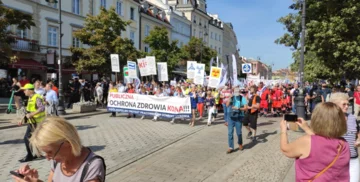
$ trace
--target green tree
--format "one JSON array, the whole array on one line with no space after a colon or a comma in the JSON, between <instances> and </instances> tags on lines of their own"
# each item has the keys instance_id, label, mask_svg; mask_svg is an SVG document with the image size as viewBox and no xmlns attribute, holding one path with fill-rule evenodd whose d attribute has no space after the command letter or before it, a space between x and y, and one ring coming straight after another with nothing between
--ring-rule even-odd
<instances>
[{"instance_id":1,"label":"green tree","mask_svg":"<svg viewBox=\"0 0 360 182\"><path fill-rule=\"evenodd\" d=\"M199 63L201 62L205 64L206 66L206 71L209 72L210 70L209 64L212 57L213 58L214 57L215 58L217 54L215 50L212 49L207 46L206 45L202 39L194 37L191 37L191 38L188 44L183 46L182 49L181 54L182 52L182 58L186 58L188 60L193 60L198 62Z\"/></svg>"},{"instance_id":2,"label":"green tree","mask_svg":"<svg viewBox=\"0 0 360 182\"><path fill-rule=\"evenodd\" d=\"M148 55L156 57L156 61L159 62L167 62L169 75L173 71L175 67L179 62L180 56L179 57L180 50L177 46L178 41L170 41L169 39L169 35L168 30L164 27L160 27L156 26L153 30L151 30L148 36L144 39L144 43L148 44L151 49L151 51Z\"/></svg>"},{"instance_id":3,"label":"green tree","mask_svg":"<svg viewBox=\"0 0 360 182\"><path fill-rule=\"evenodd\" d=\"M0 1L0 66L5 66L11 62L12 61L16 60L16 57L12 55L11 46L10 44L15 42L14 35L10 32L6 28L13 25L15 25L20 29L29 29L32 27L30 26L35 26L35 24L31 15L23 13L20 11L8 8L4 6L1 0Z\"/></svg>"},{"instance_id":4,"label":"green tree","mask_svg":"<svg viewBox=\"0 0 360 182\"><path fill-rule=\"evenodd\" d=\"M305 45L306 49L305 58L305 75L310 79L320 78L335 81L340 79L344 76L349 79L355 79L360 73L360 16L360 1L356 0L349 0L345 1L331 0L322 1L312 0L306 0L306 40ZM296 12L279 19L278 21L283 24L288 32L274 42L290 47L294 52L293 57L295 60L295 64L299 64L299 44L301 28L301 5L296 1L289 7ZM297 68L293 64L292 68Z\"/></svg>"},{"instance_id":5,"label":"green tree","mask_svg":"<svg viewBox=\"0 0 360 182\"><path fill-rule=\"evenodd\" d=\"M140 54L133 45L132 41L126 38L121 38L121 31L125 31L127 26L130 24L130 21L124 21L116 14L115 10L112 6L109 10L102 8L99 15L95 16L88 15L85 21L84 28L81 29L73 33L75 38L78 38L81 42L91 47L87 48L80 48L72 47L71 51L73 54L73 63L76 67L77 71L87 70L102 73L111 73L111 65L110 54L119 54L120 63L121 67L127 64L127 60L131 60L135 61L140 55Z\"/></svg>"}]
</instances>

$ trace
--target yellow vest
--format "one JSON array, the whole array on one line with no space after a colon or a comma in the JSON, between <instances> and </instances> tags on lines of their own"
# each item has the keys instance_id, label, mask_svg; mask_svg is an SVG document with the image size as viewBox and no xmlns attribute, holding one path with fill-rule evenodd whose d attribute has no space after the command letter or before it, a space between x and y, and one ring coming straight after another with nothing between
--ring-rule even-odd
<instances>
[{"instance_id":1,"label":"yellow vest","mask_svg":"<svg viewBox=\"0 0 360 182\"><path fill-rule=\"evenodd\" d=\"M220 99L219 94L219 92L217 91L213 91L212 94L215 99L215 104L219 104Z\"/></svg>"},{"instance_id":2,"label":"yellow vest","mask_svg":"<svg viewBox=\"0 0 360 182\"><path fill-rule=\"evenodd\" d=\"M42 102L44 102L43 98L38 94L34 94L31 98L29 97L28 103L26 109L28 112L33 113L31 112L36 112L37 110L36 102L37 98L41 99ZM32 123L34 119L35 121L35 123L39 123L43 121L45 118L45 111L39 113L35 115L34 115L32 120L29 120L29 123Z\"/></svg>"}]
</instances>

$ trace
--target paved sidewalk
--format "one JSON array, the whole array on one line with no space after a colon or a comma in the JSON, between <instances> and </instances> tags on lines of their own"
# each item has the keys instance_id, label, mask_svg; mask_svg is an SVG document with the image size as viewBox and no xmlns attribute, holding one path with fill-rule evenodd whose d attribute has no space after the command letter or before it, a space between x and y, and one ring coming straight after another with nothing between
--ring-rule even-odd
<instances>
[{"instance_id":1,"label":"paved sidewalk","mask_svg":"<svg viewBox=\"0 0 360 182\"><path fill-rule=\"evenodd\" d=\"M294 175L289 171L294 161L283 156L280 151L278 130L279 126L279 117L274 122L266 118L259 118L259 142L253 143L246 139L247 130L243 128L244 143L245 150L236 152L231 154L226 154L227 146L227 128L222 124L209 127L195 134L156 153L113 173L109 174L107 178L110 182L115 182L119 181L128 182L165 182L170 181L187 182L208 181L206 182L241 181L262 181L267 182L272 181L276 182L283 181L285 177L292 180ZM303 134L291 132L290 136L291 140Z\"/></svg>"},{"instance_id":2,"label":"paved sidewalk","mask_svg":"<svg viewBox=\"0 0 360 182\"><path fill-rule=\"evenodd\" d=\"M124 114L115 118L111 118L107 115L102 114L94 116L70 120L77 128L84 145L89 147L95 152L105 158L107 167L107 173L111 173L117 170L167 146L205 128L205 125L198 125L194 127L189 127L187 123L171 125L169 122L162 121L154 122L148 119L142 120L138 118L127 119ZM11 178L8 171L16 169L21 165L18 160L26 155L25 147L23 141L23 136L25 132L25 127L18 127L16 128L6 129L0 130L0 160L0 181L9 181ZM50 162L44 159L30 162L31 166L38 169L40 174L40 179L45 179L50 169Z\"/></svg>"}]
</instances>

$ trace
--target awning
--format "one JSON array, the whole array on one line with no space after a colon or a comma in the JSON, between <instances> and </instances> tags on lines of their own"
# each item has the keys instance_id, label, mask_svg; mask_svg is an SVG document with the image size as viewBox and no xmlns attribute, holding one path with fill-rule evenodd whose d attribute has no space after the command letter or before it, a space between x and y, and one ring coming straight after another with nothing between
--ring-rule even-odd
<instances>
[{"instance_id":1,"label":"awning","mask_svg":"<svg viewBox=\"0 0 360 182\"><path fill-rule=\"evenodd\" d=\"M9 64L9 68L25 69L32 70L45 70L47 69L46 66L43 65L39 62L32 59L20 59L16 62L11 64Z\"/></svg>"},{"instance_id":2,"label":"awning","mask_svg":"<svg viewBox=\"0 0 360 182\"><path fill-rule=\"evenodd\" d=\"M69 74L78 73L75 68L76 67L70 67L66 68L62 67L62 73L65 74ZM87 71L82 71L82 72L78 74L91 74L91 72ZM56 72L60 71L58 69L58 65L56 65L56 70L55 68Z\"/></svg>"}]
</instances>

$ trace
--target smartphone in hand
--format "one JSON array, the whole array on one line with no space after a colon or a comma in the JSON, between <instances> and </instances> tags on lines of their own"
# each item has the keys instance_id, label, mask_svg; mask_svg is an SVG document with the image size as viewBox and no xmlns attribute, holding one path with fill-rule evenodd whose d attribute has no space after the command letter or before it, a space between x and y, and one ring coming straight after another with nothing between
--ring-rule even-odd
<instances>
[{"instance_id":1,"label":"smartphone in hand","mask_svg":"<svg viewBox=\"0 0 360 182\"><path fill-rule=\"evenodd\" d=\"M298 116L294 114L285 114L284 116L284 120L286 120L288 122L297 122L298 120Z\"/></svg>"},{"instance_id":2,"label":"smartphone in hand","mask_svg":"<svg viewBox=\"0 0 360 182\"><path fill-rule=\"evenodd\" d=\"M24 179L25 176L19 173L14 171L10 171L10 174L20 178L23 179Z\"/></svg>"}]
</instances>

